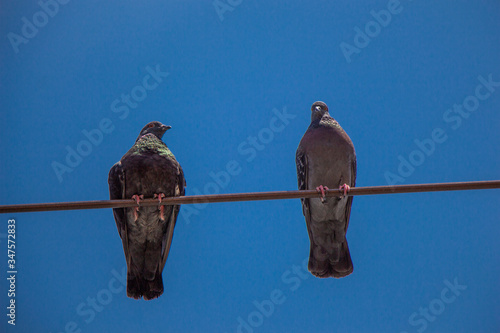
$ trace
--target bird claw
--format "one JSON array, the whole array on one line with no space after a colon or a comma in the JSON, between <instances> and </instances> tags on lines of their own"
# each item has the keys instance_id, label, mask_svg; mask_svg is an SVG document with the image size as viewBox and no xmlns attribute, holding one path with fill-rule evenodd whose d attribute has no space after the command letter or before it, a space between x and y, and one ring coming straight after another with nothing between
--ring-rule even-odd
<instances>
[{"instance_id":1,"label":"bird claw","mask_svg":"<svg viewBox=\"0 0 500 333\"><path fill-rule=\"evenodd\" d=\"M320 198L322 203L325 203L327 199L326 198L325 190L326 192L328 189L328 187L321 185L315 188L318 193L321 193L321 198Z\"/></svg>"},{"instance_id":2,"label":"bird claw","mask_svg":"<svg viewBox=\"0 0 500 333\"><path fill-rule=\"evenodd\" d=\"M132 198L137 204L139 206L135 207L134 213L134 217L136 221L138 218L138 214L140 205L140 201L144 199L144 196L142 195L133 195Z\"/></svg>"},{"instance_id":3,"label":"bird claw","mask_svg":"<svg viewBox=\"0 0 500 333\"><path fill-rule=\"evenodd\" d=\"M154 197L155 199L158 198L159 204L160 215L160 219L163 221L165 220L164 215L164 205L161 205L162 199L166 197L164 193L160 193L158 194L154 194Z\"/></svg>"},{"instance_id":4,"label":"bird claw","mask_svg":"<svg viewBox=\"0 0 500 333\"><path fill-rule=\"evenodd\" d=\"M343 197L346 197L348 192L350 191L350 186L346 184L344 184L340 186L339 189L340 192L343 193Z\"/></svg>"}]
</instances>

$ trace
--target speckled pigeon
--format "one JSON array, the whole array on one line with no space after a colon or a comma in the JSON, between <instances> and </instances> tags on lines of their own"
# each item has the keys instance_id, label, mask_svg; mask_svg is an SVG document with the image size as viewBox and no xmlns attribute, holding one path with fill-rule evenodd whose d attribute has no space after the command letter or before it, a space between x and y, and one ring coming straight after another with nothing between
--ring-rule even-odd
<instances>
[{"instance_id":1,"label":"speckled pigeon","mask_svg":"<svg viewBox=\"0 0 500 333\"><path fill-rule=\"evenodd\" d=\"M302 199L303 213L305 217L310 241L310 254L308 268L313 275L323 278L330 277L343 277L352 273L353 267L346 238L353 196L346 196L350 186L355 187L356 171L356 157L354 147L349 137L334 118L329 115L327 104L320 102L315 102L311 108L311 123L300 142L296 154L296 160L298 183L299 190L308 190L315 189L322 194L322 197L307 199ZM343 190L343 196L326 198L324 192L328 187Z\"/></svg>"},{"instance_id":2,"label":"speckled pigeon","mask_svg":"<svg viewBox=\"0 0 500 333\"><path fill-rule=\"evenodd\" d=\"M121 208L112 209L114 216L120 237L121 237L127 264L127 296L139 300L142 295L146 301L159 297L163 292L162 272L167 258L172 240L175 223L180 209L180 205L170 206L156 206ZM157 198L159 202L165 197L184 195L186 185L182 169L172 153L167 146L161 139L165 132L172 127L154 121L147 124L141 131L134 145L110 170L108 180L110 195L110 199L133 199L138 203L145 198Z\"/></svg>"}]
</instances>

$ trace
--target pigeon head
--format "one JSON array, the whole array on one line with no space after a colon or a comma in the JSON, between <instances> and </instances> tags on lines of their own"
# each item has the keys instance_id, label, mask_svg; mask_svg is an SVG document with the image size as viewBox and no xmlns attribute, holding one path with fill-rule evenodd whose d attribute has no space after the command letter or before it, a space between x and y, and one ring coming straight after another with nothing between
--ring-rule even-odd
<instances>
[{"instance_id":1,"label":"pigeon head","mask_svg":"<svg viewBox=\"0 0 500 333\"><path fill-rule=\"evenodd\" d=\"M325 103L321 101L316 101L311 107L312 114L311 116L311 120L313 121L317 119L321 119L325 114L329 115L328 111L328 107Z\"/></svg>"},{"instance_id":2,"label":"pigeon head","mask_svg":"<svg viewBox=\"0 0 500 333\"><path fill-rule=\"evenodd\" d=\"M157 121L153 121L153 122L148 123L141 131L136 141L143 136L150 133L155 135L156 136L161 140L163 135L167 130L171 128L171 126L164 125L161 123Z\"/></svg>"}]
</instances>

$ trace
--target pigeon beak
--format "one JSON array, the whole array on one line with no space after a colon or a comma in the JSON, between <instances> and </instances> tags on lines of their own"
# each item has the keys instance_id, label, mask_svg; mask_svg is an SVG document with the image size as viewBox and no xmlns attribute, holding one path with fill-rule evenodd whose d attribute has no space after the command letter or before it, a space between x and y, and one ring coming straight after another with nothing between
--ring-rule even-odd
<instances>
[{"instance_id":1,"label":"pigeon beak","mask_svg":"<svg viewBox=\"0 0 500 333\"><path fill-rule=\"evenodd\" d=\"M171 129L171 126L166 125L162 125L161 128L162 131L165 132L170 129Z\"/></svg>"},{"instance_id":2,"label":"pigeon beak","mask_svg":"<svg viewBox=\"0 0 500 333\"><path fill-rule=\"evenodd\" d=\"M318 113L319 112L321 111L321 107L320 106L316 106L315 109Z\"/></svg>"}]
</instances>

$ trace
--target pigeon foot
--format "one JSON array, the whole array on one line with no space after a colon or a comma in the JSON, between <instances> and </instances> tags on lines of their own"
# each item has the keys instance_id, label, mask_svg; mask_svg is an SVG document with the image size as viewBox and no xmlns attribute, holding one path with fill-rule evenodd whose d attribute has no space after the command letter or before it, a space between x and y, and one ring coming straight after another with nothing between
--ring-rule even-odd
<instances>
[{"instance_id":1,"label":"pigeon foot","mask_svg":"<svg viewBox=\"0 0 500 333\"><path fill-rule=\"evenodd\" d=\"M134 213L134 217L136 221L138 219L138 215L140 203L140 201L144 199L144 196L142 195L136 195L138 194L134 195L133 194L132 198L137 204L139 206L135 207Z\"/></svg>"},{"instance_id":2,"label":"pigeon foot","mask_svg":"<svg viewBox=\"0 0 500 333\"><path fill-rule=\"evenodd\" d=\"M321 197L321 201L322 203L326 203L327 199L326 198L325 191L329 190L328 189L328 187L321 185L317 187L316 186L316 191L322 195Z\"/></svg>"},{"instance_id":3,"label":"pigeon foot","mask_svg":"<svg viewBox=\"0 0 500 333\"><path fill-rule=\"evenodd\" d=\"M348 192L350 191L350 186L346 184L343 184L343 185L339 187L339 190L342 194L343 192L343 197L346 197Z\"/></svg>"},{"instance_id":4,"label":"pigeon foot","mask_svg":"<svg viewBox=\"0 0 500 333\"><path fill-rule=\"evenodd\" d=\"M163 221L165 220L164 216L164 212L165 206L163 205L161 205L162 199L166 197L164 193L160 193L158 194L154 194L154 197L155 199L158 198L159 204L160 215L160 219Z\"/></svg>"}]
</instances>

